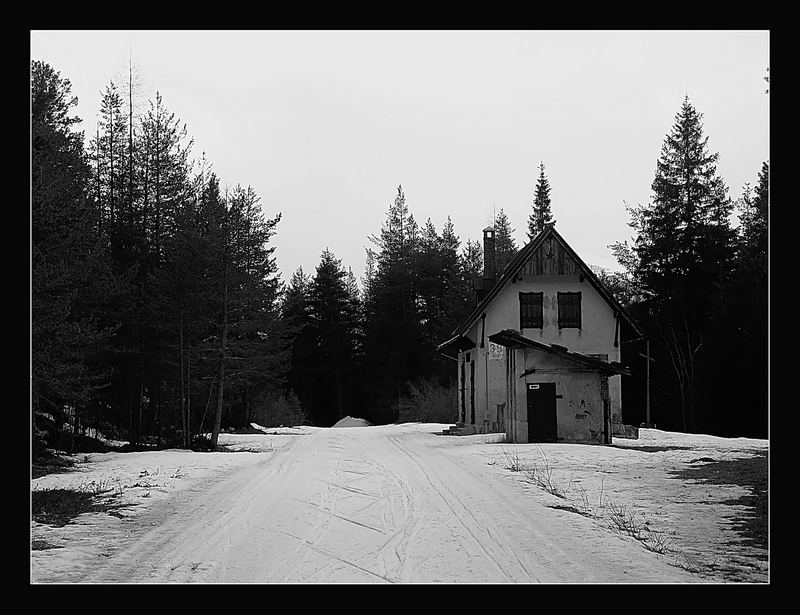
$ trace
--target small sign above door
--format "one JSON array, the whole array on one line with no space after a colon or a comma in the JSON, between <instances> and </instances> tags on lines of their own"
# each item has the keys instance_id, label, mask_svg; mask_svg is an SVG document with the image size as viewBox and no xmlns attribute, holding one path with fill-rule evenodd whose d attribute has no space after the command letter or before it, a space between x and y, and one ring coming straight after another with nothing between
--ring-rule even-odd
<instances>
[{"instance_id":1,"label":"small sign above door","mask_svg":"<svg viewBox=\"0 0 800 615\"><path fill-rule=\"evenodd\" d=\"M539 385L537 384L531 384L527 387L530 389L539 389Z\"/></svg>"}]
</instances>

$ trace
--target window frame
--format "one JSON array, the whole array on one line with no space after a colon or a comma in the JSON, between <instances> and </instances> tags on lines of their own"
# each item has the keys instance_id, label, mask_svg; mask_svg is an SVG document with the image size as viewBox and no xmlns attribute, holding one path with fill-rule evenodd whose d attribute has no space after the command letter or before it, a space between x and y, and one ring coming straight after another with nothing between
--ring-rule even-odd
<instances>
[{"instance_id":1,"label":"window frame","mask_svg":"<svg viewBox=\"0 0 800 615\"><path fill-rule=\"evenodd\" d=\"M569 291L567 292L557 292L557 299L558 326L559 330L567 328L571 328L582 329L582 291ZM577 315L562 313L562 309L566 311L568 307L575 309L576 306ZM564 301L565 297L570 297L570 300ZM573 317L571 320L567 320L567 316Z\"/></svg>"},{"instance_id":2,"label":"window frame","mask_svg":"<svg viewBox=\"0 0 800 615\"><path fill-rule=\"evenodd\" d=\"M529 292L518 292L520 330L527 329L543 329L543 292L539 291L533 291ZM538 307L538 314L531 317L527 314L527 321L524 307ZM531 303L526 303L522 300L525 298L533 297L535 300ZM534 323L527 325L525 323Z\"/></svg>"}]
</instances>

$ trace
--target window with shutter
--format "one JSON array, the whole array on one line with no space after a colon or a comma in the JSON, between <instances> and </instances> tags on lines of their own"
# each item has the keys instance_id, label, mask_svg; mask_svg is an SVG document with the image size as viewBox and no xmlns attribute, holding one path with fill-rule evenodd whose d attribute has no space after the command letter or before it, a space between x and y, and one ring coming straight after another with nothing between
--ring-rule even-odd
<instances>
[{"instance_id":1,"label":"window with shutter","mask_svg":"<svg viewBox=\"0 0 800 615\"><path fill-rule=\"evenodd\" d=\"M539 292L519 292L520 316L520 329L531 328L537 328L541 329L543 326L542 303L543 293Z\"/></svg>"},{"instance_id":2,"label":"window with shutter","mask_svg":"<svg viewBox=\"0 0 800 615\"><path fill-rule=\"evenodd\" d=\"M558 308L558 324L559 328L581 328L581 292L560 292L557 294Z\"/></svg>"}]
</instances>

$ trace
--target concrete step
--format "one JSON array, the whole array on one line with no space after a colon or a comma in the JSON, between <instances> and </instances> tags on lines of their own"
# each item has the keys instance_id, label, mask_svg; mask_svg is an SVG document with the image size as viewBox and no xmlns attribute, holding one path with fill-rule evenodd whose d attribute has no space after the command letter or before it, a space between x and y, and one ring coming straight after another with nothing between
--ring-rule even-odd
<instances>
[{"instance_id":1,"label":"concrete step","mask_svg":"<svg viewBox=\"0 0 800 615\"><path fill-rule=\"evenodd\" d=\"M472 425L466 425L462 423L459 423L446 429L441 433L444 435L472 435L476 433L475 427Z\"/></svg>"}]
</instances>

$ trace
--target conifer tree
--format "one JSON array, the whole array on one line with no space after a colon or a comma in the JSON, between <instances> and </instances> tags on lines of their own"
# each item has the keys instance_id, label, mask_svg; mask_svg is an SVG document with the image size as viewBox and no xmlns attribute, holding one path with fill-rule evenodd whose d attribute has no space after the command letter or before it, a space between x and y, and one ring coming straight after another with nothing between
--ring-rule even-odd
<instances>
[{"instance_id":1,"label":"conifer tree","mask_svg":"<svg viewBox=\"0 0 800 615\"><path fill-rule=\"evenodd\" d=\"M266 219L261 208L259 198L250 186L237 185L229 196L225 197L214 227L217 266L213 277L216 289L218 361L216 407L211 437L211 447L216 449L224 410L226 385L230 390L228 396L232 397L255 384L276 390L283 385L279 367L286 364L280 351L282 340L276 328L278 317L278 293L279 281L273 246L269 245L281 215Z\"/></svg>"},{"instance_id":2,"label":"conifer tree","mask_svg":"<svg viewBox=\"0 0 800 615\"><path fill-rule=\"evenodd\" d=\"M737 252L731 281L726 285L724 297L713 314L710 333L705 339L708 352L704 375L706 382L702 404L708 407L709 419L703 427L706 432L727 436L768 437L768 410L769 358L768 351L769 329L767 249L768 229L768 186L769 164L764 162L754 191L747 184L738 203L740 221Z\"/></svg>"},{"instance_id":3,"label":"conifer tree","mask_svg":"<svg viewBox=\"0 0 800 615\"><path fill-rule=\"evenodd\" d=\"M81 119L71 115L71 108L77 104L77 99L71 95L71 83L47 63L31 61L31 292L32 398L35 409L45 411L63 419L62 410L66 404L78 410L91 403L97 390L106 384L109 375L101 356L113 329L102 316L102 306L115 284L107 264L105 248L99 237L91 197L91 171L83 149L83 133L75 128Z\"/></svg>"},{"instance_id":4,"label":"conifer tree","mask_svg":"<svg viewBox=\"0 0 800 615\"><path fill-rule=\"evenodd\" d=\"M536 186L532 210L528 220L528 229L527 233L529 242L544 229L546 224L554 222L551 210L550 187L549 182L544 173L544 164L540 163L540 171Z\"/></svg>"},{"instance_id":5,"label":"conifer tree","mask_svg":"<svg viewBox=\"0 0 800 615\"><path fill-rule=\"evenodd\" d=\"M664 359L672 368L681 414L679 427L686 430L694 426L697 369L713 312L724 296L732 262L734 238L729 219L732 209L725 185L716 172L717 154L708 152L708 137L703 136L701 117L686 97L671 130L665 138L652 187L653 198L650 204L629 208L632 217L631 226L638 232L633 248L636 269L634 276L643 293L650 314L666 355Z\"/></svg>"},{"instance_id":6,"label":"conifer tree","mask_svg":"<svg viewBox=\"0 0 800 615\"><path fill-rule=\"evenodd\" d=\"M375 264L373 277L367 288L369 300L365 306L365 345L367 376L371 383L371 390L376 422L386 422L397 417L398 404L406 389L407 383L425 372L431 361L430 355L424 352L423 331L420 321L419 269L420 231L406 203L403 188L399 186L394 202L390 205L379 236L369 236L376 249L370 249Z\"/></svg>"},{"instance_id":7,"label":"conifer tree","mask_svg":"<svg viewBox=\"0 0 800 615\"><path fill-rule=\"evenodd\" d=\"M499 277L505 268L516 254L518 250L513 235L514 230L506 214L501 207L495 218L495 268L496 276Z\"/></svg>"},{"instance_id":8,"label":"conifer tree","mask_svg":"<svg viewBox=\"0 0 800 615\"><path fill-rule=\"evenodd\" d=\"M309 378L306 366L313 361L315 350L315 342L311 320L311 278L300 266L293 274L283 294L281 302L281 326L284 336L289 362L287 385L297 398L301 406L307 410L311 409L313 384Z\"/></svg>"},{"instance_id":9,"label":"conifer tree","mask_svg":"<svg viewBox=\"0 0 800 615\"><path fill-rule=\"evenodd\" d=\"M742 258L748 258L757 263L762 270L766 272L766 263L768 231L769 187L769 163L765 161L758 176L758 183L754 192L746 184L744 193L739 203L740 219L740 241Z\"/></svg>"},{"instance_id":10,"label":"conifer tree","mask_svg":"<svg viewBox=\"0 0 800 615\"><path fill-rule=\"evenodd\" d=\"M468 239L461 254L461 265L463 284L471 291L476 280L482 276L483 272L483 250L479 241Z\"/></svg>"},{"instance_id":11,"label":"conifer tree","mask_svg":"<svg viewBox=\"0 0 800 615\"><path fill-rule=\"evenodd\" d=\"M122 98L115 83L111 81L106 87L101 98L99 119L96 138L89 142L90 156L94 164L94 172L100 220L99 224L105 231L112 244L118 243L122 210L126 203L128 190L128 129L128 117L123 105Z\"/></svg>"},{"instance_id":12,"label":"conifer tree","mask_svg":"<svg viewBox=\"0 0 800 615\"><path fill-rule=\"evenodd\" d=\"M327 248L322 254L309 290L311 328L314 336L315 350L311 365L306 365L306 376L314 381L314 394L311 412L316 424L332 424L346 415L356 366L355 359L357 340L357 297L352 296L353 289L348 288L348 276L339 260Z\"/></svg>"}]
</instances>

